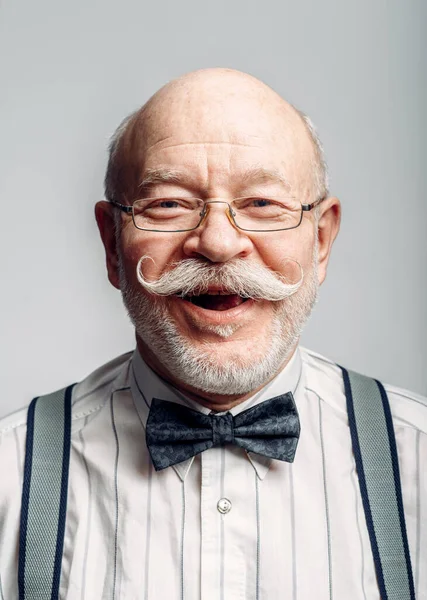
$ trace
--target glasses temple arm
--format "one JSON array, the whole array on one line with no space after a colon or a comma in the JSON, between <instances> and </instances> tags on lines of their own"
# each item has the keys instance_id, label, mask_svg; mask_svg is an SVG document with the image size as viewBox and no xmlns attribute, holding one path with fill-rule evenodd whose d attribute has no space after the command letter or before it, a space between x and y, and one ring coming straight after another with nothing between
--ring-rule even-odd
<instances>
[{"instance_id":1,"label":"glasses temple arm","mask_svg":"<svg viewBox=\"0 0 427 600\"><path fill-rule=\"evenodd\" d=\"M316 207L322 202L326 199L327 196L325 196L317 200L310 204L302 204L302 210L305 211L309 211Z\"/></svg>"},{"instance_id":2,"label":"glasses temple arm","mask_svg":"<svg viewBox=\"0 0 427 600\"><path fill-rule=\"evenodd\" d=\"M129 206L121 204L115 201L110 199L109 202L124 212L128 213L132 213L132 206Z\"/></svg>"}]
</instances>

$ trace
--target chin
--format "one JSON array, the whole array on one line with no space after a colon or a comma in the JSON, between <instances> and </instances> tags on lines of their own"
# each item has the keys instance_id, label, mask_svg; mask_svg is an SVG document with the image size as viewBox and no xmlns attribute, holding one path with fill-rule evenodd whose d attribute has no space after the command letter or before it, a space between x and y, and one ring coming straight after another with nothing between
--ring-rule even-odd
<instances>
[{"instance_id":1,"label":"chin","mask_svg":"<svg viewBox=\"0 0 427 600\"><path fill-rule=\"evenodd\" d=\"M160 320L147 320L143 323L136 323L138 335L160 364L166 367L171 377L196 390L219 395L243 395L259 388L279 372L293 349L298 337L294 332L291 336L286 330L285 323L277 315L270 325L262 328L258 336L251 331L245 336L242 331L235 331L228 326L214 327L215 331L210 330L205 336L191 337L180 332L176 324L171 318L165 316Z\"/></svg>"}]
</instances>

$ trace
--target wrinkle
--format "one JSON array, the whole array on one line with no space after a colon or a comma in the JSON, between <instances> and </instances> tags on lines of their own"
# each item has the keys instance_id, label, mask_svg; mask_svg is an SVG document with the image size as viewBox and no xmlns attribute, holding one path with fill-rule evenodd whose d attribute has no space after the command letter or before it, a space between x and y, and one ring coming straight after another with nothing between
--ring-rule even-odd
<instances>
[{"instance_id":1,"label":"wrinkle","mask_svg":"<svg viewBox=\"0 0 427 600\"><path fill-rule=\"evenodd\" d=\"M176 147L195 146L221 146L225 145L247 147L251 148L255 146L247 143L239 142L230 142L232 141L216 142L218 141L212 142L207 141L199 142L190 142L186 142L173 144L165 146L161 149L167 149ZM170 138L171 136L168 138L164 138L164 139L157 142L148 148L146 152L150 152L152 149L163 141ZM249 136L258 139L265 139L260 136Z\"/></svg>"}]
</instances>

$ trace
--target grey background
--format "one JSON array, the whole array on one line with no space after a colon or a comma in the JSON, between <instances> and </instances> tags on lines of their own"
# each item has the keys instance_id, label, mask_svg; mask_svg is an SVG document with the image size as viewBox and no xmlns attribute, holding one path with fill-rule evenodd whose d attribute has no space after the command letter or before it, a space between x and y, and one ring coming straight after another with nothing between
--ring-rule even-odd
<instances>
[{"instance_id":1,"label":"grey background","mask_svg":"<svg viewBox=\"0 0 427 600\"><path fill-rule=\"evenodd\" d=\"M425 58L426 3L422 1L264 0L154 2L83 0L62 3L55 0L3 0L0 7L1 157L1 336L2 340L0 416L26 404L34 397L80 379L102 363L134 346L133 332L121 303L120 294L107 283L103 252L93 216L93 204L104 195L102 186L108 138L123 117L140 105L165 82L190 70L212 66L239 68L260 78L313 118L325 147L331 175L331 189L343 202L343 223L320 300L303 336L303 344L353 369L422 393L427 393L427 316L425 158L427 68Z\"/></svg>"}]
</instances>

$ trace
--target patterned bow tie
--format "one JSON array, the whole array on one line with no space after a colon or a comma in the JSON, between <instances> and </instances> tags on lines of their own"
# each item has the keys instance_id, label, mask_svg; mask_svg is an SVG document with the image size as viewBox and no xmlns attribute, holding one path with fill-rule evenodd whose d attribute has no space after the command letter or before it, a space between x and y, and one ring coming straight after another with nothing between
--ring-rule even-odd
<instances>
[{"instance_id":1,"label":"patterned bow tie","mask_svg":"<svg viewBox=\"0 0 427 600\"><path fill-rule=\"evenodd\" d=\"M156 471L184 461L214 446L220 446L230 443L241 447L250 452L288 462L293 462L300 432L299 418L292 393L288 393L263 402L242 412L234 417L230 412L222 415L211 414L207 415L175 403L153 398L146 426L146 442Z\"/></svg>"}]
</instances>

